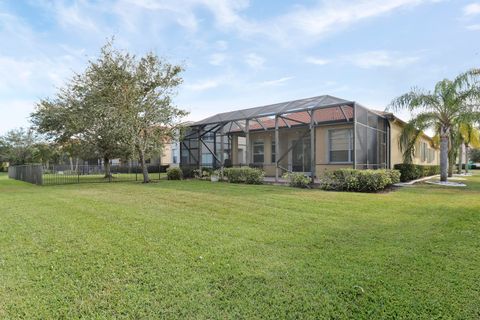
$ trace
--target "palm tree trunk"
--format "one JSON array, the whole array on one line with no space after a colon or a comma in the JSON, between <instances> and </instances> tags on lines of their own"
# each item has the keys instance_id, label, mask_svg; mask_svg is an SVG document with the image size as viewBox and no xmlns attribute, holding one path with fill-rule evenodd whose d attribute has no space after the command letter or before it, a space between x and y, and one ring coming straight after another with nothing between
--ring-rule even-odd
<instances>
[{"instance_id":1,"label":"palm tree trunk","mask_svg":"<svg viewBox=\"0 0 480 320\"><path fill-rule=\"evenodd\" d=\"M465 173L468 173L469 156L469 147L467 143L463 144L465 145L465 160L466 158L465 165Z\"/></svg>"},{"instance_id":2,"label":"palm tree trunk","mask_svg":"<svg viewBox=\"0 0 480 320\"><path fill-rule=\"evenodd\" d=\"M448 170L448 157L449 135L449 129L442 126L441 131L440 156L440 170L441 176L440 180L443 182L447 182Z\"/></svg>"},{"instance_id":3,"label":"palm tree trunk","mask_svg":"<svg viewBox=\"0 0 480 320\"><path fill-rule=\"evenodd\" d=\"M457 172L458 174L462 174L463 160L463 144L464 143L460 144L458 153L458 167Z\"/></svg>"}]
</instances>

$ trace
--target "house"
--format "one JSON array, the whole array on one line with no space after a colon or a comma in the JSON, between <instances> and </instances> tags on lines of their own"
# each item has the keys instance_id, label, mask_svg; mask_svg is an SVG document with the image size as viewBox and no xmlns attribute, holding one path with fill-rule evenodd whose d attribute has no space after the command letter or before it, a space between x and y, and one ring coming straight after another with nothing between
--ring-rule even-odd
<instances>
[{"instance_id":1,"label":"house","mask_svg":"<svg viewBox=\"0 0 480 320\"><path fill-rule=\"evenodd\" d=\"M279 178L286 172L301 172L312 177L320 176L324 171L340 168L372 169L391 168L398 163L402 163L402 153L399 146L399 139L404 122L390 113L371 110L357 103L327 95L222 113L191 124L180 144L180 164L182 168L200 168L204 167L215 168L235 166L250 166L262 168L268 176ZM439 151L430 137L423 134L419 140L414 164L439 164Z\"/></svg>"}]
</instances>

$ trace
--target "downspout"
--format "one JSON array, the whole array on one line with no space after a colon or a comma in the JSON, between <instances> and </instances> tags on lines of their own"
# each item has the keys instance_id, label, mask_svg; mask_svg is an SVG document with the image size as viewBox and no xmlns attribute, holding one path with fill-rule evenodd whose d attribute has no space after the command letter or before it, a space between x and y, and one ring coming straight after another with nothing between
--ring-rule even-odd
<instances>
[{"instance_id":1,"label":"downspout","mask_svg":"<svg viewBox=\"0 0 480 320\"><path fill-rule=\"evenodd\" d=\"M356 129L357 125L356 110L356 104L354 101L352 105L353 109L353 119L354 123L353 138L353 149L354 153L353 165L353 169L356 169L356 163L357 159L356 152L356 135L357 131Z\"/></svg>"}]
</instances>

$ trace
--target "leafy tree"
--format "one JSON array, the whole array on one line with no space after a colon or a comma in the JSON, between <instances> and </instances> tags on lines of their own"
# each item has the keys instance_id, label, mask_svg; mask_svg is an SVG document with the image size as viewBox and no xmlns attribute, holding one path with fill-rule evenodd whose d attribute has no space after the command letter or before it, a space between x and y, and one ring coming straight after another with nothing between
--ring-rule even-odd
<instances>
[{"instance_id":1,"label":"leafy tree","mask_svg":"<svg viewBox=\"0 0 480 320\"><path fill-rule=\"evenodd\" d=\"M172 102L172 98L178 85L182 83L182 78L179 76L183 69L177 65L173 65L157 57L156 55L149 53L138 61L134 61L134 73L132 77L133 81L132 85L134 89L132 103L129 108L127 123L127 127L131 130L132 143L139 158L143 174L143 182L146 183L150 182L146 162L146 158L156 151L160 153L164 145L174 139L181 126L181 118L185 116L187 112L176 107Z\"/></svg>"},{"instance_id":2,"label":"leafy tree","mask_svg":"<svg viewBox=\"0 0 480 320\"><path fill-rule=\"evenodd\" d=\"M60 152L58 148L55 144L48 142L41 141L35 144L33 152L32 157L34 160L34 162L42 163L43 164L48 168L50 164L50 160L51 161L58 158Z\"/></svg>"},{"instance_id":3,"label":"leafy tree","mask_svg":"<svg viewBox=\"0 0 480 320\"><path fill-rule=\"evenodd\" d=\"M474 163L480 163L480 149L472 149L470 153L469 154L469 159Z\"/></svg>"},{"instance_id":4,"label":"leafy tree","mask_svg":"<svg viewBox=\"0 0 480 320\"><path fill-rule=\"evenodd\" d=\"M459 147L459 156L458 173L462 173L461 172L463 166L462 162L463 156L462 154L464 148L465 150L465 158L467 162L465 165L465 172L468 172L468 161L470 157L470 147L476 148L480 148L480 131L471 123L464 123L459 126L459 130L461 138L461 142L463 143L463 149L461 144Z\"/></svg>"},{"instance_id":5,"label":"leafy tree","mask_svg":"<svg viewBox=\"0 0 480 320\"><path fill-rule=\"evenodd\" d=\"M110 160L122 156L130 141L128 136L129 128L124 125L128 124L124 119L125 112L131 102L132 64L132 57L127 54L123 55L113 49L112 42L108 42L101 50L100 56L95 60L90 61L85 71L81 74L77 74L59 91L54 99L44 99L39 102L36 110L32 115L32 122L37 130L54 138L56 142L63 144L69 141L81 141L83 145L90 145L94 147L99 156L103 159L105 166L105 177L110 177Z\"/></svg>"},{"instance_id":6,"label":"leafy tree","mask_svg":"<svg viewBox=\"0 0 480 320\"><path fill-rule=\"evenodd\" d=\"M456 124L470 121L477 116L479 111L480 91L479 81L480 69L472 69L456 77L453 81L445 79L437 83L433 91L422 90L417 88L413 89L409 92L393 100L390 106L393 110L408 109L413 115L410 124L420 130L431 128L439 131L440 141L440 155L441 181L447 181L449 157L449 151L451 148L451 134L454 129Z\"/></svg>"},{"instance_id":7,"label":"leafy tree","mask_svg":"<svg viewBox=\"0 0 480 320\"><path fill-rule=\"evenodd\" d=\"M21 165L34 162L35 161L34 156L36 152L36 143L39 141L33 130L27 130L23 128L18 128L20 129L15 129L8 132L2 137L0 142L3 161L7 161L12 165Z\"/></svg>"},{"instance_id":8,"label":"leafy tree","mask_svg":"<svg viewBox=\"0 0 480 320\"><path fill-rule=\"evenodd\" d=\"M110 160L114 158L127 158L137 154L142 166L145 184L149 181L146 159L153 151L160 151L163 145L172 139L181 126L180 120L187 113L173 105L172 99L176 89L182 82L180 75L182 67L171 64L151 53L139 59L132 55L114 49L111 40L103 47L99 58L90 62L84 73L75 75L67 85L59 91L55 98L42 100L32 118L35 127L41 132L47 134L61 144L68 153L73 154L72 142L95 147L96 152L104 159L106 177L110 176Z\"/></svg>"}]
</instances>

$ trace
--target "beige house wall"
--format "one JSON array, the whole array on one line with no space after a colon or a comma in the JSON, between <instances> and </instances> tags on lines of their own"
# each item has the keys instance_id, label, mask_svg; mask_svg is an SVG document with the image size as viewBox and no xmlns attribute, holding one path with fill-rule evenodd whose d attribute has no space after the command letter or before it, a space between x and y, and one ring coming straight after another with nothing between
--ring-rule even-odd
<instances>
[{"instance_id":1,"label":"beige house wall","mask_svg":"<svg viewBox=\"0 0 480 320\"><path fill-rule=\"evenodd\" d=\"M413 159L413 164L424 165L439 165L440 153L439 148L433 148L431 140L424 136L422 136L417 144L416 149L415 155ZM404 125L397 121L390 121L390 129L391 163L392 169L394 165L397 164L403 163L403 156L399 144L401 133ZM429 149L434 149L434 159L432 162L422 161L420 150L420 143L425 142Z\"/></svg>"},{"instance_id":2,"label":"beige house wall","mask_svg":"<svg viewBox=\"0 0 480 320\"><path fill-rule=\"evenodd\" d=\"M338 164L329 162L328 148L328 130L335 129L353 128L353 124L334 124L336 125L320 126L315 128L316 172L316 176L320 176L328 171L343 168L352 168L354 163L346 163ZM237 151L238 147L238 136L245 134L232 135L232 161L233 165L247 165L247 163L253 162L253 145L256 140L262 140L264 144L264 162L263 167L267 176L275 176L276 163L271 161L272 151L272 143L275 139L275 133L272 129L268 131L258 131L250 132L250 160L245 163L239 163ZM403 126L402 122L394 121L390 121L390 159L392 169L395 164L403 163L403 157L399 145L399 140ZM291 141L297 139L306 133L305 138L310 139L309 128L283 128L279 130L280 146L280 154L284 154L291 144ZM423 135L418 142L427 142L428 149L435 149L435 158L432 162L422 161L419 146L417 146L417 151L413 161L414 164L427 165L439 165L439 150L432 147L432 140ZM280 162L281 167L289 169L289 155L287 154ZM164 151L168 152L168 148Z\"/></svg>"},{"instance_id":3,"label":"beige house wall","mask_svg":"<svg viewBox=\"0 0 480 320\"><path fill-rule=\"evenodd\" d=\"M337 169L346 168L353 168L353 163L341 163L343 164L331 163L329 161L329 156L328 152L329 148L328 143L328 131L334 129L340 129L353 128L353 124L344 124L340 125L336 125L317 127L316 130L316 176L322 176L325 172Z\"/></svg>"},{"instance_id":4,"label":"beige house wall","mask_svg":"<svg viewBox=\"0 0 480 320\"><path fill-rule=\"evenodd\" d=\"M318 176L327 171L342 168L352 168L354 163L336 164L329 163L328 154L328 130L332 129L353 128L353 124L344 124L340 125L335 125L318 127L315 129L316 159L316 175ZM260 131L250 132L250 156L253 160L253 145L256 140L263 140L264 144L264 161L263 168L267 176L274 176L276 169L275 162L271 162L272 150L272 141L275 141L275 132L271 130L269 131ZM280 150L280 155L283 155L291 145L291 141L299 138L306 134L305 138L310 140L309 128L283 128L279 130ZM237 148L238 135L232 135L232 153L233 165L239 165L238 160ZM287 154L280 162L280 166L284 168L288 168L289 162L289 155ZM246 163L241 164L246 166Z\"/></svg>"}]
</instances>

